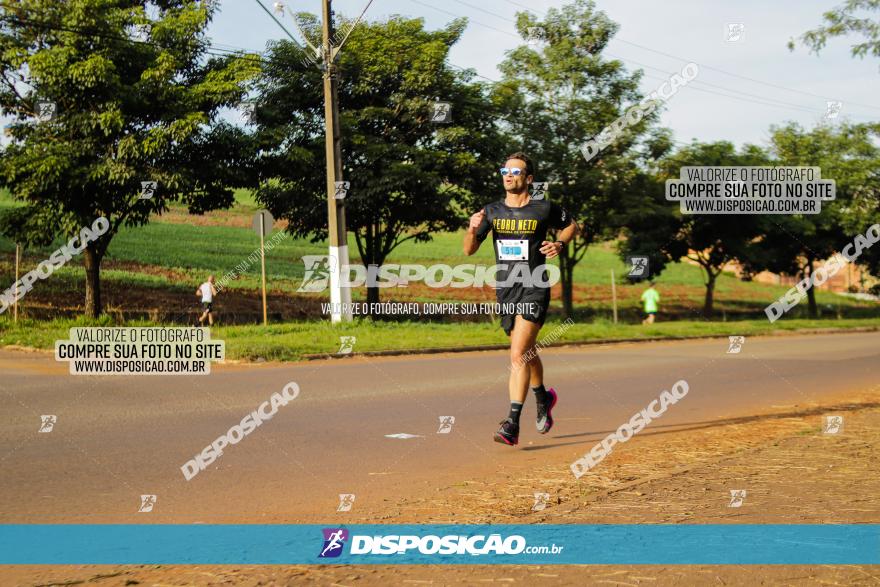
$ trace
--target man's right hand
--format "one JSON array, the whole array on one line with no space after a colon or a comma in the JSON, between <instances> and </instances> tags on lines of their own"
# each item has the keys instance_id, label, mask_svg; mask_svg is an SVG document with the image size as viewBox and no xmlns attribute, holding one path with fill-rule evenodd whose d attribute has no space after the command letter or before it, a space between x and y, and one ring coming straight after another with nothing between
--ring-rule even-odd
<instances>
[{"instance_id":1,"label":"man's right hand","mask_svg":"<svg viewBox=\"0 0 880 587\"><path fill-rule=\"evenodd\" d=\"M481 209L480 211L476 213L471 216L468 231L472 233L475 233L477 229L483 221L485 217L485 210Z\"/></svg>"}]
</instances>

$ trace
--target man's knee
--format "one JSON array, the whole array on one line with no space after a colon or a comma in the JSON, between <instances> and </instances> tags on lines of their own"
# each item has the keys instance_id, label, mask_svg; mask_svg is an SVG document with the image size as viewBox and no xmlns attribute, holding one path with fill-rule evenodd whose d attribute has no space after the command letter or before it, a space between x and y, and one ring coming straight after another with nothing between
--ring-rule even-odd
<instances>
[{"instance_id":1,"label":"man's knee","mask_svg":"<svg viewBox=\"0 0 880 587\"><path fill-rule=\"evenodd\" d=\"M526 345L519 346L520 345L511 348L510 357L512 364L532 364L536 357L536 353L534 347L524 346Z\"/></svg>"}]
</instances>

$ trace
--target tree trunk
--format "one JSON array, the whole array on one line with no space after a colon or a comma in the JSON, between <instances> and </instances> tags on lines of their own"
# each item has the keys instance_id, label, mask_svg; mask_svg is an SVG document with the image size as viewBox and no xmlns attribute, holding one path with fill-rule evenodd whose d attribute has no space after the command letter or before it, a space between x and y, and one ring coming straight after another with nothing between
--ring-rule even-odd
<instances>
[{"instance_id":1,"label":"tree trunk","mask_svg":"<svg viewBox=\"0 0 880 587\"><path fill-rule=\"evenodd\" d=\"M577 236L576 234L571 240L570 246L566 243L560 253L560 264L562 287L563 319L567 320L573 317L573 271L576 263L575 258L577 251L575 247ZM569 193L570 185L570 176L564 173L563 180L564 193Z\"/></svg>"},{"instance_id":2,"label":"tree trunk","mask_svg":"<svg viewBox=\"0 0 880 587\"><path fill-rule=\"evenodd\" d=\"M367 287L367 304L379 303L380 299L379 294L379 287ZM370 314L372 317L372 312Z\"/></svg>"},{"instance_id":3,"label":"tree trunk","mask_svg":"<svg viewBox=\"0 0 880 587\"><path fill-rule=\"evenodd\" d=\"M367 314L374 318L378 315L369 310L372 304L377 304L380 300L378 287L370 287L369 284L371 280L371 268L374 271L377 279L379 268L384 261L384 255L380 255L380 244L381 226L377 223L367 223L364 238L364 246L365 250L362 254L362 260L367 270L367 298L368 310Z\"/></svg>"},{"instance_id":4,"label":"tree trunk","mask_svg":"<svg viewBox=\"0 0 880 587\"><path fill-rule=\"evenodd\" d=\"M86 275L86 286L85 309L86 315L92 318L97 318L101 315L103 310L102 305L100 283L100 266L103 255L96 251L90 243L83 252Z\"/></svg>"},{"instance_id":5,"label":"tree trunk","mask_svg":"<svg viewBox=\"0 0 880 587\"><path fill-rule=\"evenodd\" d=\"M712 272L710 268L706 268L707 277L705 299L704 301L703 314L706 319L711 318L713 313L714 299L714 292L717 275Z\"/></svg>"},{"instance_id":6,"label":"tree trunk","mask_svg":"<svg viewBox=\"0 0 880 587\"><path fill-rule=\"evenodd\" d=\"M818 308L816 300L815 286L807 288L808 308L808 313L810 318L818 318ZM814 260L812 257L808 257L808 259L804 277L813 277Z\"/></svg>"},{"instance_id":7,"label":"tree trunk","mask_svg":"<svg viewBox=\"0 0 880 587\"><path fill-rule=\"evenodd\" d=\"M573 314L573 272L574 266L571 257L569 257L568 246L565 246L561 252L560 257L560 268L562 289L563 317L565 319L571 318Z\"/></svg>"}]
</instances>

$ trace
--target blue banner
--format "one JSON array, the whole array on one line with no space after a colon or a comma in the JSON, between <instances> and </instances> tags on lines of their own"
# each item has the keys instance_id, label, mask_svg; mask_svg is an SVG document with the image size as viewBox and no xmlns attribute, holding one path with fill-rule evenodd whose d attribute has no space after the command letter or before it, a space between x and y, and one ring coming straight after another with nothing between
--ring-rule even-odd
<instances>
[{"instance_id":1,"label":"blue banner","mask_svg":"<svg viewBox=\"0 0 880 587\"><path fill-rule=\"evenodd\" d=\"M106 525L0 525L0 564L545 564L880 564L880 524L845 525L545 525L265 525Z\"/></svg>"}]
</instances>

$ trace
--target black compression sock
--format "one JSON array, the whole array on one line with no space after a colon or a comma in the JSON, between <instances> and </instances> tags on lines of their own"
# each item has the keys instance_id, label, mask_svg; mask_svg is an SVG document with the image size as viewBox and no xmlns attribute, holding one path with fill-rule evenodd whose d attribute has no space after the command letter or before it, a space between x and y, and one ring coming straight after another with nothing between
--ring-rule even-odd
<instances>
[{"instance_id":1,"label":"black compression sock","mask_svg":"<svg viewBox=\"0 0 880 587\"><path fill-rule=\"evenodd\" d=\"M546 404L549 397L543 384L539 385L531 388L534 394L535 394L536 402L540 404Z\"/></svg>"},{"instance_id":2,"label":"black compression sock","mask_svg":"<svg viewBox=\"0 0 880 587\"><path fill-rule=\"evenodd\" d=\"M510 407L510 412L508 418L518 425L519 423L521 411L523 403L517 402L511 402Z\"/></svg>"}]
</instances>

